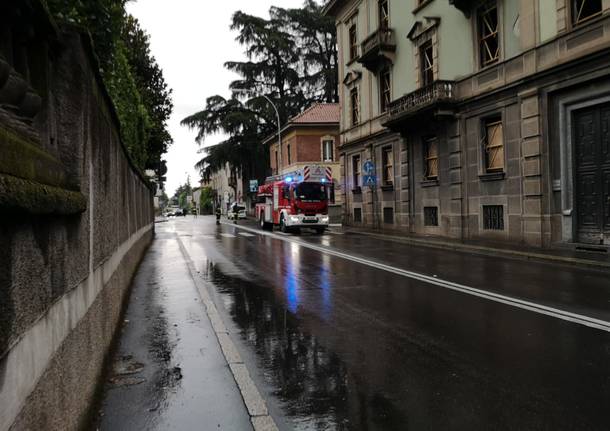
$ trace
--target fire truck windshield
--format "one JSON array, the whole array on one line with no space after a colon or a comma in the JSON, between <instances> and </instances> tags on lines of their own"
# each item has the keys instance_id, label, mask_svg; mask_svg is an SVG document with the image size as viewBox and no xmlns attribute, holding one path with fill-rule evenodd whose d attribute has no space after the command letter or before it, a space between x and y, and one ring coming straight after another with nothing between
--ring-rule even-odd
<instances>
[{"instance_id":1,"label":"fire truck windshield","mask_svg":"<svg viewBox=\"0 0 610 431\"><path fill-rule=\"evenodd\" d=\"M325 200L327 198L326 191L326 187L318 183L310 183L304 182L296 186L295 190L295 194L296 198L302 201L309 202L317 202Z\"/></svg>"}]
</instances>

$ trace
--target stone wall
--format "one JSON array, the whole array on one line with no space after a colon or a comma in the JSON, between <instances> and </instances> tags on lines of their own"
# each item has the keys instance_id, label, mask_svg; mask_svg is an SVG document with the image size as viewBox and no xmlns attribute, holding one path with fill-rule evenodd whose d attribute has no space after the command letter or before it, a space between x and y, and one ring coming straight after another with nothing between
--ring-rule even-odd
<instances>
[{"instance_id":1,"label":"stone wall","mask_svg":"<svg viewBox=\"0 0 610 431\"><path fill-rule=\"evenodd\" d=\"M56 27L36 1L10 7L3 6L0 20L0 429L78 429L86 424L90 407L133 274L153 234L154 209L151 186L134 166L121 142L117 118L100 77L88 36L74 29Z\"/></svg>"}]
</instances>

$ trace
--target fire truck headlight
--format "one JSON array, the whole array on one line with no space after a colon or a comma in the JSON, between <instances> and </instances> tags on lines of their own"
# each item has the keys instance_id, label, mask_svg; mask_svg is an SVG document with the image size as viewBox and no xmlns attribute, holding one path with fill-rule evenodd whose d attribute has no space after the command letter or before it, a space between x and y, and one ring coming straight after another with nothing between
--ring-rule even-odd
<instances>
[{"instance_id":1,"label":"fire truck headlight","mask_svg":"<svg viewBox=\"0 0 610 431\"><path fill-rule=\"evenodd\" d=\"M299 221L299 217L297 216L290 216L290 221L294 223L300 222Z\"/></svg>"},{"instance_id":2,"label":"fire truck headlight","mask_svg":"<svg viewBox=\"0 0 610 431\"><path fill-rule=\"evenodd\" d=\"M324 216L320 218L320 222L323 223L328 223L329 221L329 216Z\"/></svg>"}]
</instances>

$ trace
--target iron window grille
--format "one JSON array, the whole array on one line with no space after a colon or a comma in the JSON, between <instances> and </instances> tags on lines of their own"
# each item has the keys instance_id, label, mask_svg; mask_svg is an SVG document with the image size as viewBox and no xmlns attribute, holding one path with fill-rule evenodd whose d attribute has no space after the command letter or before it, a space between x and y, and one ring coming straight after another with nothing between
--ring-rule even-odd
<instances>
[{"instance_id":1,"label":"iron window grille","mask_svg":"<svg viewBox=\"0 0 610 431\"><path fill-rule=\"evenodd\" d=\"M435 136L424 140L424 180L434 180L438 178L438 140Z\"/></svg>"},{"instance_id":2,"label":"iron window grille","mask_svg":"<svg viewBox=\"0 0 610 431\"><path fill-rule=\"evenodd\" d=\"M360 163L360 155L355 155L357 156L353 156L352 160L353 186L355 187L359 187L360 185L361 168Z\"/></svg>"},{"instance_id":3,"label":"iron window grille","mask_svg":"<svg viewBox=\"0 0 610 431\"><path fill-rule=\"evenodd\" d=\"M351 61L355 60L358 56L358 50L357 29L356 24L352 24L349 28L349 33L350 55L350 61Z\"/></svg>"},{"instance_id":4,"label":"iron window grille","mask_svg":"<svg viewBox=\"0 0 610 431\"><path fill-rule=\"evenodd\" d=\"M438 207L424 207L424 225L427 226L438 226Z\"/></svg>"},{"instance_id":5,"label":"iron window grille","mask_svg":"<svg viewBox=\"0 0 610 431\"><path fill-rule=\"evenodd\" d=\"M498 12L496 0L487 2L477 10L477 19L479 34L479 45L481 68L495 63L499 61L500 54L499 33L499 27Z\"/></svg>"},{"instance_id":6,"label":"iron window grille","mask_svg":"<svg viewBox=\"0 0 610 431\"><path fill-rule=\"evenodd\" d=\"M381 95L381 112L386 112L391 102L391 73L389 69L384 69L381 73L380 77Z\"/></svg>"},{"instance_id":7,"label":"iron window grille","mask_svg":"<svg viewBox=\"0 0 610 431\"><path fill-rule=\"evenodd\" d=\"M574 25L580 24L586 21L601 15L602 11L602 0L572 0L572 21Z\"/></svg>"},{"instance_id":8,"label":"iron window grille","mask_svg":"<svg viewBox=\"0 0 610 431\"><path fill-rule=\"evenodd\" d=\"M393 152L392 147L387 147L382 149L383 178L382 178L384 185L393 185L393 178L394 174L393 169Z\"/></svg>"},{"instance_id":9,"label":"iron window grille","mask_svg":"<svg viewBox=\"0 0 610 431\"><path fill-rule=\"evenodd\" d=\"M360 120L359 99L358 87L353 87L350 92L351 108L351 117L353 126L358 125Z\"/></svg>"},{"instance_id":10,"label":"iron window grille","mask_svg":"<svg viewBox=\"0 0 610 431\"><path fill-rule=\"evenodd\" d=\"M383 29L385 29L389 28L389 4L388 0L379 0L379 27Z\"/></svg>"},{"instance_id":11,"label":"iron window grille","mask_svg":"<svg viewBox=\"0 0 610 431\"><path fill-rule=\"evenodd\" d=\"M432 41L428 41L419 47L420 66L421 84L422 87L425 87L433 83L434 79L434 67L433 48Z\"/></svg>"},{"instance_id":12,"label":"iron window grille","mask_svg":"<svg viewBox=\"0 0 610 431\"><path fill-rule=\"evenodd\" d=\"M483 144L485 156L485 171L489 173L504 172L505 162L505 155L503 129L503 125L500 118L495 118L484 121L484 129Z\"/></svg>"},{"instance_id":13,"label":"iron window grille","mask_svg":"<svg viewBox=\"0 0 610 431\"><path fill-rule=\"evenodd\" d=\"M504 230L504 207L501 205L484 205L483 208L483 224L485 230Z\"/></svg>"},{"instance_id":14,"label":"iron window grille","mask_svg":"<svg viewBox=\"0 0 610 431\"><path fill-rule=\"evenodd\" d=\"M394 222L394 208L392 207L384 207L383 210L383 218L384 224L393 224Z\"/></svg>"}]
</instances>

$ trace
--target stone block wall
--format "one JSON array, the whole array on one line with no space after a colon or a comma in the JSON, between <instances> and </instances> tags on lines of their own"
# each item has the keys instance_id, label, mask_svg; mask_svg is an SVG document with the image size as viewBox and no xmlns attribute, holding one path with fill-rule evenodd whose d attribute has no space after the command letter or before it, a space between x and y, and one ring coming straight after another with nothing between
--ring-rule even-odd
<instances>
[{"instance_id":1,"label":"stone block wall","mask_svg":"<svg viewBox=\"0 0 610 431\"><path fill-rule=\"evenodd\" d=\"M111 343L132 276L145 249L152 238L154 217L152 188L133 164L120 140L118 121L99 74L88 36L72 29L56 27L37 2L25 2L14 10L15 16L0 16L0 218L0 430L15 429L75 430L85 426L106 355Z\"/></svg>"}]
</instances>

